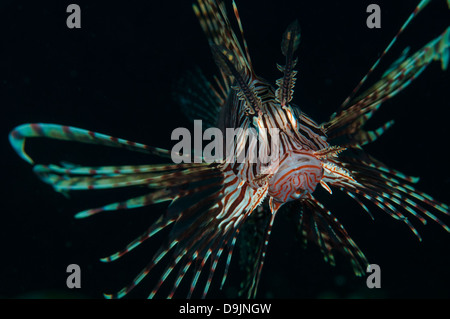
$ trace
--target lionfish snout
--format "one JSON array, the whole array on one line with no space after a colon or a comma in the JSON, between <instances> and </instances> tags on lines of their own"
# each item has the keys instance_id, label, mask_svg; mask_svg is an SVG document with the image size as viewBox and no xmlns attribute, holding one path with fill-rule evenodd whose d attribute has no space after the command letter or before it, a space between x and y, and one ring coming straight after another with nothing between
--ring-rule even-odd
<instances>
[{"instance_id":1,"label":"lionfish snout","mask_svg":"<svg viewBox=\"0 0 450 319\"><path fill-rule=\"evenodd\" d=\"M301 198L308 193L312 193L323 176L323 170L321 162L312 153L305 151L300 152L291 152L285 155L280 162L279 168L270 181L268 193L275 201L283 203Z\"/></svg>"}]
</instances>

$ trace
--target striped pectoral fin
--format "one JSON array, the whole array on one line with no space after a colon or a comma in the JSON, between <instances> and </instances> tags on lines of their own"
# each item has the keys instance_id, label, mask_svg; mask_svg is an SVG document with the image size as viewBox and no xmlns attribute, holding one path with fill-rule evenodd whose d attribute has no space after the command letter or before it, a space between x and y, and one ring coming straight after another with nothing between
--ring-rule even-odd
<instances>
[{"instance_id":1,"label":"striped pectoral fin","mask_svg":"<svg viewBox=\"0 0 450 319\"><path fill-rule=\"evenodd\" d=\"M145 186L156 189L171 187L175 187L190 183L198 182L207 179L213 178L219 174L217 170L205 163L201 164L176 164L171 167L170 165L159 165L139 166L142 171L137 168L132 173L128 170L133 166L125 166L114 169L112 173L104 173L112 171L110 167L99 167L98 170L94 169L86 171L87 167L79 167L71 169L64 169L56 165L36 165L33 170L41 180L53 186L56 191L67 191L90 190L118 188L136 186Z\"/></svg>"},{"instance_id":2,"label":"striped pectoral fin","mask_svg":"<svg viewBox=\"0 0 450 319\"><path fill-rule=\"evenodd\" d=\"M145 232L132 241L123 249L106 257L100 259L100 261L105 262L111 262L117 260L143 243L143 242L152 237L165 228L172 224L175 220L175 218L171 218L166 216L161 216L158 220L151 225Z\"/></svg>"},{"instance_id":3,"label":"striped pectoral fin","mask_svg":"<svg viewBox=\"0 0 450 319\"><path fill-rule=\"evenodd\" d=\"M225 103L228 93L228 88L224 88L221 82L217 77L216 80L216 86L209 82L200 70L197 67L194 71L186 73L178 82L174 87L173 97L181 107L182 112L192 121L200 119L203 121L202 123L205 128L214 127L219 117L220 109Z\"/></svg>"},{"instance_id":4,"label":"striped pectoral fin","mask_svg":"<svg viewBox=\"0 0 450 319\"><path fill-rule=\"evenodd\" d=\"M73 141L91 144L95 144L121 148L132 150L169 158L171 157L171 152L163 149L154 147L99 133L74 127L55 124L39 123L32 123L18 126L12 130L9 136L10 143L19 156L29 163L34 165L34 162L31 158L25 151L25 140L28 138L32 138L39 137L60 140Z\"/></svg>"},{"instance_id":5,"label":"striped pectoral fin","mask_svg":"<svg viewBox=\"0 0 450 319\"><path fill-rule=\"evenodd\" d=\"M361 146L375 141L376 140L390 128L394 124L393 120L387 122L382 126L372 131L361 131L359 138L360 142L359 142Z\"/></svg>"},{"instance_id":6,"label":"striped pectoral fin","mask_svg":"<svg viewBox=\"0 0 450 319\"><path fill-rule=\"evenodd\" d=\"M367 166L374 170L382 179L396 181L394 178L398 178L407 182L415 184L415 183L419 182L420 178L418 177L407 175L395 169L389 167L383 163L372 156L367 154L367 160L363 160L359 161L355 160L352 160L353 163L361 163L362 165L361 167ZM383 175L382 173L388 174L390 176Z\"/></svg>"},{"instance_id":7,"label":"striped pectoral fin","mask_svg":"<svg viewBox=\"0 0 450 319\"><path fill-rule=\"evenodd\" d=\"M368 215L373 221L374 219L374 217L370 211L367 207L358 196L348 191L343 188L340 188L341 191L346 193L349 196L355 200L360 206Z\"/></svg>"},{"instance_id":8,"label":"striped pectoral fin","mask_svg":"<svg viewBox=\"0 0 450 319\"><path fill-rule=\"evenodd\" d=\"M382 163L367 155L365 161L353 156L339 158L345 163L345 167L353 173L354 181L335 180L334 184L358 202L369 215L373 218L366 206L362 203L361 199L364 199L372 203L395 219L404 222L419 240L422 240L420 234L408 217L412 216L418 219L422 224L426 224L428 218L434 221L447 231L450 232L450 228L433 213L433 210L444 214L449 215L449 209L448 205L439 202L428 195L415 189L410 183L417 183L419 179L415 177L408 176L398 171L388 168Z\"/></svg>"},{"instance_id":9,"label":"striped pectoral fin","mask_svg":"<svg viewBox=\"0 0 450 319\"><path fill-rule=\"evenodd\" d=\"M449 62L450 56L450 27L448 27L444 33L439 37L437 43L435 47L436 52L435 57L435 59L439 59L441 62L441 66L443 70L447 70Z\"/></svg>"},{"instance_id":10,"label":"striped pectoral fin","mask_svg":"<svg viewBox=\"0 0 450 319\"><path fill-rule=\"evenodd\" d=\"M172 230L170 236L170 240L175 241L180 241L181 237L176 235L181 233L181 234L190 229L191 223L186 222L183 220L195 221L195 218L191 220L191 218L202 208L206 206L208 211L208 205L211 205L211 201L218 196L219 192L215 192L193 205L184 209L169 207L166 213L162 216L143 234L129 244L125 249L114 254L109 257L101 259L104 261L112 261L120 257L141 243L172 223L176 224ZM214 188L216 183L214 180L212 183L193 188L189 190L163 189L144 196L131 199L130 204L144 205L147 204L154 204L161 201L173 200L172 204L176 201L205 191L205 189ZM95 214L99 210L110 210L121 209L112 204L98 209L94 209ZM209 207L209 211L214 208ZM89 214L88 210L85 214Z\"/></svg>"},{"instance_id":11,"label":"striped pectoral fin","mask_svg":"<svg viewBox=\"0 0 450 319\"><path fill-rule=\"evenodd\" d=\"M118 188L125 187L142 185L143 186L148 186L152 184L150 176L140 176L128 175L108 177L109 176L100 176L90 177L86 176L74 177L70 177L52 174L44 174L40 173L35 170L39 178L46 183L51 185L56 191L61 192L85 190L94 190ZM40 167L38 164L36 168Z\"/></svg>"},{"instance_id":12,"label":"striped pectoral fin","mask_svg":"<svg viewBox=\"0 0 450 319\"><path fill-rule=\"evenodd\" d=\"M161 286L169 280L171 272L176 272L173 287L169 294L170 299L174 295L175 291L189 270L193 271L189 287L188 298L199 285L202 272L208 272L207 281L203 289L203 297L207 293L218 262L224 251L228 250L227 258L222 283L224 282L239 231L246 218L264 198L268 189L254 190L245 185L238 187L238 180L231 169L224 169L224 178L219 181L214 180L207 189L205 185L199 186L195 189L189 189L179 195L169 207L166 213L145 233L133 241L124 249L103 259L103 261L112 261L119 258L165 227L173 224L165 244L160 248L151 261L135 278L133 282L116 293L105 295L109 298L121 298L129 292L145 278L166 255L169 260L162 272L159 280L148 297L153 298L158 292Z\"/></svg>"},{"instance_id":13,"label":"striped pectoral fin","mask_svg":"<svg viewBox=\"0 0 450 319\"><path fill-rule=\"evenodd\" d=\"M233 0L232 4L234 13L235 14L236 20L238 23L239 28L241 36L242 41L244 45L246 61L245 59L243 59L250 70L252 69L252 65L247 43L245 38L242 23L240 17L235 1ZM242 52L242 51L243 50L239 51Z\"/></svg>"},{"instance_id":14,"label":"striped pectoral fin","mask_svg":"<svg viewBox=\"0 0 450 319\"><path fill-rule=\"evenodd\" d=\"M86 175L93 176L97 175L110 176L147 173L168 173L188 169L194 170L195 168L205 167L205 163L199 163L163 164L139 165L102 166L84 166L72 164L65 162L61 162L61 166L53 164L45 165L41 165L41 171L51 172L56 174L75 175Z\"/></svg>"},{"instance_id":15,"label":"striped pectoral fin","mask_svg":"<svg viewBox=\"0 0 450 319\"><path fill-rule=\"evenodd\" d=\"M240 256L239 263L241 271L245 273L245 278L241 283L239 294L239 296L243 297L247 296L248 298L252 294L251 289L252 285L256 281L255 277L258 271L261 245L265 237L265 231L271 217L269 209L267 205L263 205L249 215L240 232L240 239L238 242Z\"/></svg>"},{"instance_id":16,"label":"striped pectoral fin","mask_svg":"<svg viewBox=\"0 0 450 319\"><path fill-rule=\"evenodd\" d=\"M252 251L250 256L248 256L250 264L250 269L247 269L248 273L246 285L240 293L243 294L247 289L247 298L255 297L264 262L266 252L275 215L275 214L261 215L256 209L262 204L268 193L268 184L258 189L254 189L245 185L241 187L237 187L238 178L233 178L236 190L231 198L239 198L242 202L238 205L235 203L224 203L232 206L234 211L228 212L228 215L236 215L236 209L242 209L241 215L238 219L239 223L234 225L236 232L231 241L231 247L228 255L225 272L222 281L222 287L226 279L234 246L238 235L240 231L244 232L244 240L248 235L255 242L253 247L249 247ZM258 225L264 228L258 230L259 236L248 232L254 223L259 220ZM246 244L241 241L241 246ZM247 218L249 223L247 225ZM224 199L228 199L226 196Z\"/></svg>"},{"instance_id":17,"label":"striped pectoral fin","mask_svg":"<svg viewBox=\"0 0 450 319\"><path fill-rule=\"evenodd\" d=\"M363 129L358 130L355 134L347 134L348 142L343 143L340 145L348 148L353 147L358 147L366 145L375 141L382 135L391 127L393 126L394 122L393 120L387 122L383 125L375 130L367 131Z\"/></svg>"},{"instance_id":18,"label":"striped pectoral fin","mask_svg":"<svg viewBox=\"0 0 450 319\"><path fill-rule=\"evenodd\" d=\"M162 189L145 195L132 198L124 201L108 204L101 207L89 209L80 212L75 215L75 218L84 218L89 217L98 213L108 211L113 211L138 208L169 201L173 200L175 196L172 191L166 189Z\"/></svg>"},{"instance_id":19,"label":"striped pectoral fin","mask_svg":"<svg viewBox=\"0 0 450 319\"><path fill-rule=\"evenodd\" d=\"M112 294L106 294L105 297L110 298L120 298L124 296L140 283L165 256L172 250L171 259L163 272L156 286L148 298L152 298L157 292L159 288L165 281L176 265L180 265L181 269L176 282L180 282L184 274L180 277L180 273L186 272L191 266L193 261L206 261L210 255L208 247L213 241L207 236L211 230L215 230L218 228L199 227L201 223L204 225L210 221L214 222L214 218L212 218L214 211L214 205L207 208L203 214L199 214L201 208L210 205L211 196L218 196L214 194L181 212L177 211L169 210L165 215L160 217L147 231L127 245L124 249L102 259L102 261L108 262L116 260L135 248L148 239L156 234L161 230L172 224L175 224L171 231L167 240L154 255L151 261L135 278L131 283L123 288L119 292ZM211 238L220 240L221 236ZM194 267L198 270L197 263ZM184 219L190 220L190 222L185 221ZM198 240L198 238L203 238L203 240ZM172 295L176 287L173 288Z\"/></svg>"},{"instance_id":20,"label":"striped pectoral fin","mask_svg":"<svg viewBox=\"0 0 450 319\"><path fill-rule=\"evenodd\" d=\"M442 69L446 70L448 67L450 51L450 26L438 37L431 41L420 50L408 57L406 52L392 65L379 81L358 97L354 99L348 108L341 108L338 113L334 114L330 120L323 124L330 136L336 135L336 131L344 129L349 130L353 133L363 126L373 113L385 101L393 97L405 88L422 73L429 64L434 61L440 61ZM359 121L356 126L356 121Z\"/></svg>"},{"instance_id":21,"label":"striped pectoral fin","mask_svg":"<svg viewBox=\"0 0 450 319\"><path fill-rule=\"evenodd\" d=\"M324 255L324 259L332 265L335 265L335 258L332 250L336 250L350 258L354 271L357 276L363 275L368 264L366 257L355 243L350 237L340 222L323 205L310 195L310 198L302 200L303 211L300 216L301 226L301 231L306 238L318 245Z\"/></svg>"},{"instance_id":22,"label":"striped pectoral fin","mask_svg":"<svg viewBox=\"0 0 450 319\"><path fill-rule=\"evenodd\" d=\"M382 77L384 77L399 67L407 58L410 51L410 47L406 47L403 51L399 58L391 64L391 66L383 73Z\"/></svg>"},{"instance_id":23,"label":"striped pectoral fin","mask_svg":"<svg viewBox=\"0 0 450 319\"><path fill-rule=\"evenodd\" d=\"M169 294L168 299L173 297L180 283L185 277L188 270L192 268L193 272L187 297L190 298L198 285L200 276L205 271L209 274L205 285L203 289L202 298L206 296L212 281L213 276L215 272L218 261L222 254L224 247L226 247L235 231L233 228L223 229L216 228L212 227L195 229L196 235L200 237L204 237L206 240L196 240L194 238L186 236L182 241L178 242L178 246L172 257L172 261L167 265L160 279L148 297L153 298L158 292L161 286L165 283L168 276L176 267L179 267L172 289ZM213 225L216 222L212 220ZM209 262L209 267L206 266Z\"/></svg>"},{"instance_id":24,"label":"striped pectoral fin","mask_svg":"<svg viewBox=\"0 0 450 319\"><path fill-rule=\"evenodd\" d=\"M108 294L104 293L104 297L108 299L119 299L125 296L139 284L150 272L169 252L171 250L177 245L177 241L172 241L172 242L162 245L156 253L153 258L142 270L134 279L131 284L126 286L116 293ZM106 260L101 260L104 261Z\"/></svg>"},{"instance_id":25,"label":"striped pectoral fin","mask_svg":"<svg viewBox=\"0 0 450 319\"><path fill-rule=\"evenodd\" d=\"M242 25L236 5L233 0L233 9L238 25L244 47L243 50L237 36L228 18L226 8L224 2L217 2L213 0L198 0L198 5L194 3L193 8L194 12L198 19L203 30L206 35L211 46L222 46L233 52L240 65L243 66L249 70L252 70L251 62L247 44L244 37Z\"/></svg>"},{"instance_id":26,"label":"striped pectoral fin","mask_svg":"<svg viewBox=\"0 0 450 319\"><path fill-rule=\"evenodd\" d=\"M270 237L276 213L282 205L282 203L275 202L272 197L269 200L269 208L253 212L249 217L244 227L243 231L248 232L241 235L246 237L249 242L239 244L242 249L247 252L249 256L244 256L245 260L241 261L241 264L246 266L247 277L241 286L240 296L246 293L246 298L255 298L264 263Z\"/></svg>"},{"instance_id":27,"label":"striped pectoral fin","mask_svg":"<svg viewBox=\"0 0 450 319\"><path fill-rule=\"evenodd\" d=\"M261 108L261 99L258 95L255 89L250 83L251 75L247 69L239 65L233 53L224 47L218 46L212 46L212 51L217 65L223 72L234 79L234 86L231 87L237 92L238 99L245 101L245 112L249 115L255 115Z\"/></svg>"},{"instance_id":28,"label":"striped pectoral fin","mask_svg":"<svg viewBox=\"0 0 450 319\"><path fill-rule=\"evenodd\" d=\"M351 93L345 100L340 107L340 111L348 106L352 99L380 63L383 58L391 49L396 42L398 38L423 9L430 3L430 0L421 0L420 2L401 27L397 33L382 53L369 70L368 72L361 80Z\"/></svg>"}]
</instances>

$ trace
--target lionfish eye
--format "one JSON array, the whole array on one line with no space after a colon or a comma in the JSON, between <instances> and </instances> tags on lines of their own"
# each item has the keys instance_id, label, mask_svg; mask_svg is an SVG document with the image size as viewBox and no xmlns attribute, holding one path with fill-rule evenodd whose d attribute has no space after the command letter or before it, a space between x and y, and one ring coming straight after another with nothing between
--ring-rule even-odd
<instances>
[{"instance_id":1,"label":"lionfish eye","mask_svg":"<svg viewBox=\"0 0 450 319\"><path fill-rule=\"evenodd\" d=\"M300 199L306 192L307 191L300 188L292 195L295 199Z\"/></svg>"},{"instance_id":2,"label":"lionfish eye","mask_svg":"<svg viewBox=\"0 0 450 319\"><path fill-rule=\"evenodd\" d=\"M306 157L299 157L298 159L297 157L297 161L298 163L309 162L310 160L310 158Z\"/></svg>"}]
</instances>

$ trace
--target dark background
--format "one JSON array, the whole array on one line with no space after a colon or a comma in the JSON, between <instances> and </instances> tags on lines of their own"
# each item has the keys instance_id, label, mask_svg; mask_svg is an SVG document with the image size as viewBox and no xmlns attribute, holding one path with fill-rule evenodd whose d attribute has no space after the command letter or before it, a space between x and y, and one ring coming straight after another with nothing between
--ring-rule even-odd
<instances>
[{"instance_id":1,"label":"dark background","mask_svg":"<svg viewBox=\"0 0 450 319\"><path fill-rule=\"evenodd\" d=\"M130 282L149 260L164 236L160 236L112 264L102 264L98 259L117 251L144 231L163 210L163 206L100 215L84 220L75 220L72 216L78 211L135 195L133 190L103 192L73 193L68 200L37 179L29 166L12 151L7 138L9 131L19 124L30 122L58 123L80 127L160 147L171 148L170 133L175 127L191 127L171 98L172 86L186 70L199 65L210 78L216 70L205 38L191 9L191 1L77 1L82 11L82 29L67 29L66 24L68 1L2 1L0 8L0 103L2 110L0 132L3 186L0 229L0 298L46 298L69 297L102 298L102 292L115 292ZM368 298L417 298L450 297L450 235L432 222L424 227L415 222L424 240L420 243L404 224L396 221L373 206L374 222L352 201L335 192L332 196L323 195L324 203L336 215L371 262L380 265L382 289L368 290L364 278L354 278L349 262L338 256L336 267L327 266L316 247L300 248L288 218L280 214L274 227L258 296L281 298ZM256 73L273 82L280 76L275 63L283 63L280 47L281 35L292 20L298 19L302 29L295 102L318 122L324 121L347 96L384 49L419 1L314 1L262 0L258 1L237 1ZM421 177L418 188L449 204L450 179L448 151L450 132L448 121L450 72L441 72L439 63L434 63L409 88L384 105L372 122L374 128L392 118L397 122L380 140L367 147L371 154L392 167L411 175ZM139 154L71 143L31 140L26 148L39 163L56 163L61 159L76 163L98 165L145 163L155 161ZM368 82L373 83L407 45L417 50L448 28L450 14L444 1L435 0L419 15ZM235 297L241 277L235 253L228 282L222 292L218 288L219 271L210 291L210 297ZM75 292L66 287L66 266L73 262L81 266L83 287ZM370 30L366 26L366 6L372 2L380 4L382 12L382 28ZM158 276L146 280L128 296L141 299L147 296ZM449 224L450 216L442 219Z\"/></svg>"}]
</instances>

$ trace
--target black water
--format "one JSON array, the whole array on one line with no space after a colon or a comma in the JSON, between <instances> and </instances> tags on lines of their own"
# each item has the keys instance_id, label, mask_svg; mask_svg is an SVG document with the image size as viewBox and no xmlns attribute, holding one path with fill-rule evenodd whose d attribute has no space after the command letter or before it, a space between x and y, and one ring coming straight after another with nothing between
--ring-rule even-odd
<instances>
[{"instance_id":1,"label":"black water","mask_svg":"<svg viewBox=\"0 0 450 319\"><path fill-rule=\"evenodd\" d=\"M9 131L18 124L30 122L56 123L76 126L165 148L171 148L170 134L173 128L191 126L171 98L171 88L185 71L199 65L210 78L216 71L206 40L191 9L191 1L112 1L97 3L77 1L81 8L81 29L69 29L66 25L68 1L5 1L0 7L0 103L2 110L0 130L2 169L1 231L0 298L32 297L71 297L102 298L102 292L114 292L127 285L149 260L164 236L142 246L113 264L102 264L99 259L120 249L145 230L165 207L158 207L100 215L87 220L74 220L72 216L78 211L108 203L135 193L110 192L74 193L69 200L41 182L32 173L31 167L14 154L7 139ZM371 290L366 287L365 278L355 278L347 260L338 255L336 267L331 267L322 260L319 250L311 245L305 251L300 247L288 218L280 214L274 227L258 297L299 298L412 298L450 297L450 235L432 222L424 227L415 222L424 240L420 244L407 227L372 206L374 222L352 201L339 194L321 194L325 205L333 211L371 262L381 266L381 289ZM275 63L283 63L280 48L281 35L291 20L298 19L302 29L295 102L318 122L324 121L346 97L381 53L419 1L370 1L381 5L382 29L367 29L366 24L368 1L263 1L237 1L256 73L273 82L280 76ZM372 122L375 127L393 118L397 123L385 136L368 148L372 155L404 173L421 177L418 188L449 204L450 179L448 150L450 133L448 121L450 73L441 71L438 63L434 63L406 90L384 105ZM148 161L144 156L89 146L42 141L29 141L27 149L39 162L65 161L97 165L142 163ZM434 2L421 13L369 80L372 84L407 46L418 49L449 27L450 12L443 0ZM211 288L211 297L235 297L241 276L236 261L231 266L229 280L223 291L218 290L219 273ZM66 266L74 262L82 269L81 288L75 291L66 288ZM150 278L130 294L130 298L146 297L157 278Z\"/></svg>"}]
</instances>

